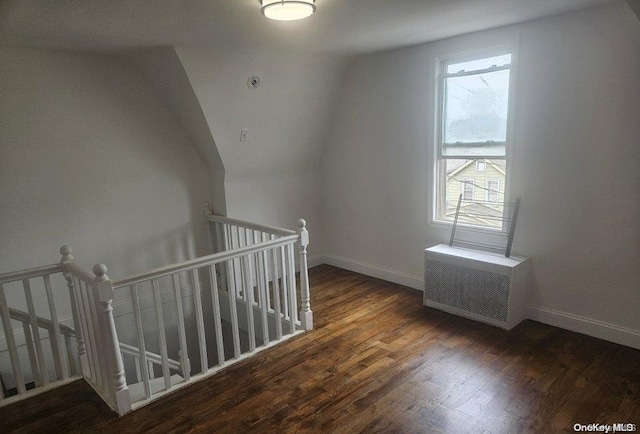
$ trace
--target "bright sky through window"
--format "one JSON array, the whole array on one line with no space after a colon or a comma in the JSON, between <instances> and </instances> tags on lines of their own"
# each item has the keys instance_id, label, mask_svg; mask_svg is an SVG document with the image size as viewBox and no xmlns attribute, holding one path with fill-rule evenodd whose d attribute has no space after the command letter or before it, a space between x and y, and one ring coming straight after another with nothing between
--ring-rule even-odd
<instances>
[{"instance_id":1,"label":"bright sky through window","mask_svg":"<svg viewBox=\"0 0 640 434\"><path fill-rule=\"evenodd\" d=\"M447 74L456 74L452 76L446 76L444 84L446 88L444 106L444 121L443 142L448 144L463 143L480 143L489 141L502 142L506 141L506 127L508 107L509 75L509 69L489 70L493 67L501 67L510 64L510 55L503 55L494 57L447 65ZM474 74L458 74L464 71L466 73L479 70L486 72Z\"/></svg>"}]
</instances>

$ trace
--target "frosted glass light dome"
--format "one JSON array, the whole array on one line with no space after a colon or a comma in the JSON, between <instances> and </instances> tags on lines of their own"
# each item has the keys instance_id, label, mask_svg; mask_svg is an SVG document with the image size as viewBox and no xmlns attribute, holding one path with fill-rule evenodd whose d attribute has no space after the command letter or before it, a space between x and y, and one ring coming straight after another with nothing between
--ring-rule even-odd
<instances>
[{"instance_id":1,"label":"frosted glass light dome","mask_svg":"<svg viewBox=\"0 0 640 434\"><path fill-rule=\"evenodd\" d=\"M314 13L316 9L314 4L315 0L261 0L262 7L261 12L268 18L283 21L289 21L302 19L308 17Z\"/></svg>"}]
</instances>

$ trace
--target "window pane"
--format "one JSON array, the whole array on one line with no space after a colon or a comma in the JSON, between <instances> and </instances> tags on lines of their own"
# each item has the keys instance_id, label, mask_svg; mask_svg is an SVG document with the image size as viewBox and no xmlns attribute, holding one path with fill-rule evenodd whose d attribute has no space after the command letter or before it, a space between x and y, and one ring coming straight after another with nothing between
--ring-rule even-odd
<instances>
[{"instance_id":1,"label":"window pane","mask_svg":"<svg viewBox=\"0 0 640 434\"><path fill-rule=\"evenodd\" d=\"M499 203L504 202L504 192L506 165L505 160L482 160L485 170L479 171L477 162L480 160L466 159L445 159L446 177L443 194L445 198L445 203L438 216L439 220L450 221L454 220L459 197L462 193L461 211L469 215L460 218L459 222L478 226L501 227L501 219L503 215L503 206ZM474 214L486 214L488 213L495 218L483 219L473 217Z\"/></svg>"},{"instance_id":2,"label":"window pane","mask_svg":"<svg viewBox=\"0 0 640 434\"><path fill-rule=\"evenodd\" d=\"M450 77L445 79L443 146L443 155L459 156L504 156L507 124L509 80L509 70L502 70L488 73L457 77Z\"/></svg>"},{"instance_id":3,"label":"window pane","mask_svg":"<svg viewBox=\"0 0 640 434\"><path fill-rule=\"evenodd\" d=\"M487 201L490 202L495 202L499 201L500 189L500 181L498 180L488 180L487 183L487 189L486 193Z\"/></svg>"},{"instance_id":4,"label":"window pane","mask_svg":"<svg viewBox=\"0 0 640 434\"><path fill-rule=\"evenodd\" d=\"M470 61L454 63L447 65L446 73L457 73L463 71L471 71L489 68L493 66L503 66L511 63L511 53L498 56L479 59Z\"/></svg>"}]
</instances>

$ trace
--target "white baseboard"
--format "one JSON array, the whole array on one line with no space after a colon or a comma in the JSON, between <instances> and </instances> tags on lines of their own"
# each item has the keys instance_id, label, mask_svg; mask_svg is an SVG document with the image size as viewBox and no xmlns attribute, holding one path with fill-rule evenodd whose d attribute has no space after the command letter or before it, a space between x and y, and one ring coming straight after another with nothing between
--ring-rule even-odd
<instances>
[{"instance_id":1,"label":"white baseboard","mask_svg":"<svg viewBox=\"0 0 640 434\"><path fill-rule=\"evenodd\" d=\"M325 257L322 255L316 255L312 256L309 256L307 261L308 263L308 268L310 268L321 265L325 263Z\"/></svg>"},{"instance_id":2,"label":"white baseboard","mask_svg":"<svg viewBox=\"0 0 640 434\"><path fill-rule=\"evenodd\" d=\"M349 259L331 255L326 255L322 257L324 263L351 271L377 278L387 281L405 286L422 291L424 290L424 281L423 277L419 277L406 274L373 265L360 262Z\"/></svg>"},{"instance_id":3,"label":"white baseboard","mask_svg":"<svg viewBox=\"0 0 640 434\"><path fill-rule=\"evenodd\" d=\"M527 306L527 318L546 324L616 343L638 349L640 349L640 331L572 314L538 306Z\"/></svg>"}]
</instances>

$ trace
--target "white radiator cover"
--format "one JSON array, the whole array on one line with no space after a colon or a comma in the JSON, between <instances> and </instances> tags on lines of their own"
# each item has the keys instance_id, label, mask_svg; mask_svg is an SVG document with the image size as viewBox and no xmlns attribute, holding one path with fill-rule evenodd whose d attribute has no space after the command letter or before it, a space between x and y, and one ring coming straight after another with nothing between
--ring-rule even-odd
<instances>
[{"instance_id":1,"label":"white radiator cover","mask_svg":"<svg viewBox=\"0 0 640 434\"><path fill-rule=\"evenodd\" d=\"M494 254L465 249L441 244L425 250L425 287L423 305L510 330L525 318L526 288L529 265L529 258L513 257L508 258Z\"/></svg>"}]
</instances>

